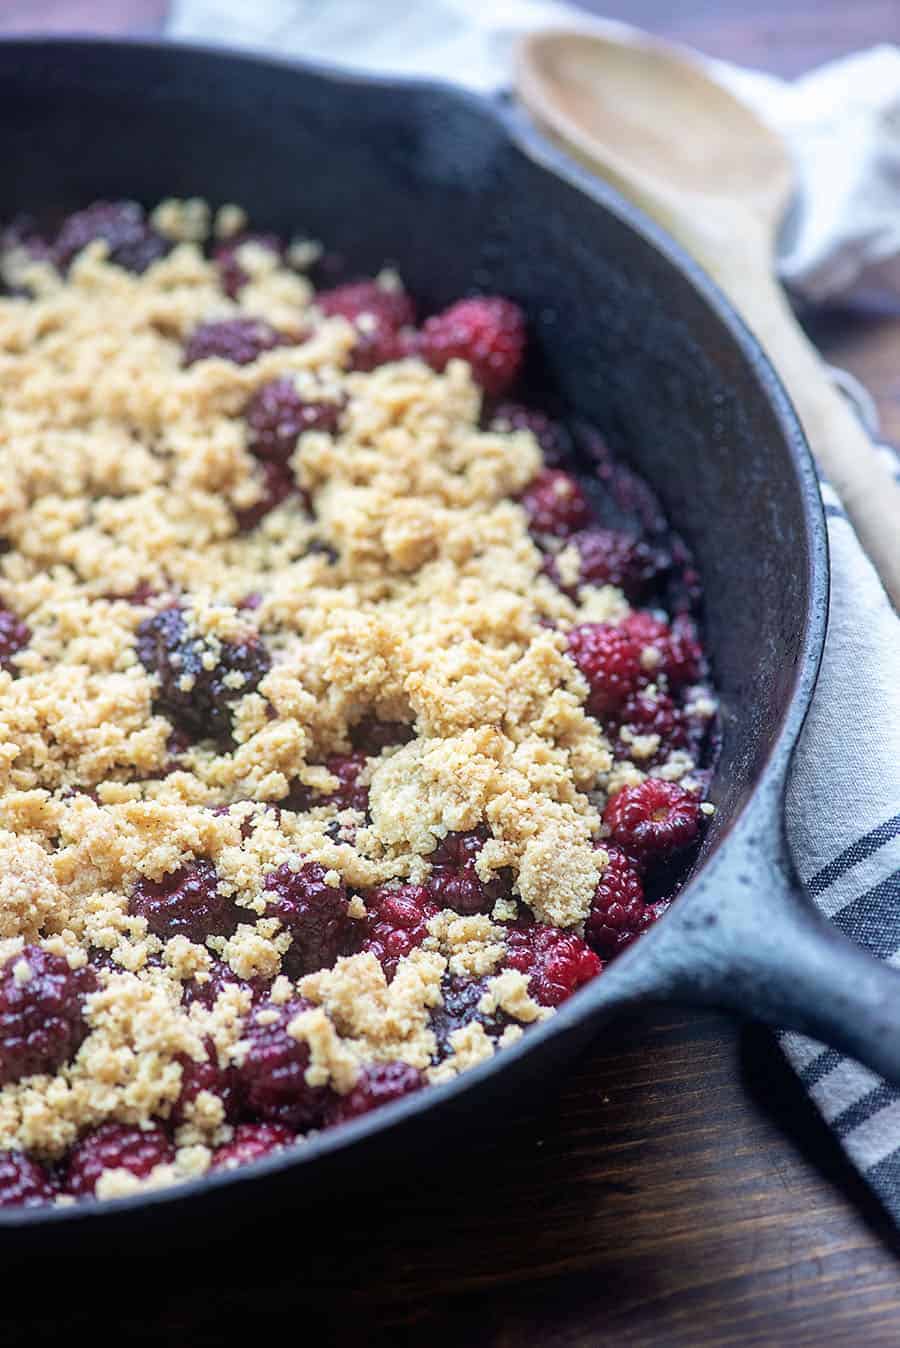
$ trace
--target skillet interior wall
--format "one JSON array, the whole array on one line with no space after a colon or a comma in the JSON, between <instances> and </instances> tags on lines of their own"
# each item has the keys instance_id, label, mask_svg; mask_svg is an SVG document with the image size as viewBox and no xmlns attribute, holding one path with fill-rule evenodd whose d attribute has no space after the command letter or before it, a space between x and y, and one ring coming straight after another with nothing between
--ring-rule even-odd
<instances>
[{"instance_id":1,"label":"skillet interior wall","mask_svg":"<svg viewBox=\"0 0 900 1348\"><path fill-rule=\"evenodd\" d=\"M200 51L74 44L0 44L0 154L9 171L0 186L0 217L25 209L73 207L99 197L134 197L149 204L170 195L239 202L249 209L255 226L320 237L362 273L394 260L424 306L439 306L474 288L507 294L527 308L545 380L574 412L598 425L655 487L675 526L691 544L704 577L707 641L723 702L724 742L714 797L723 808L710 842L752 785L790 695L801 650L809 578L801 483L782 446L783 432L724 325L666 258L604 208L527 159L496 119L450 91L329 80L304 71Z\"/></svg>"}]
</instances>

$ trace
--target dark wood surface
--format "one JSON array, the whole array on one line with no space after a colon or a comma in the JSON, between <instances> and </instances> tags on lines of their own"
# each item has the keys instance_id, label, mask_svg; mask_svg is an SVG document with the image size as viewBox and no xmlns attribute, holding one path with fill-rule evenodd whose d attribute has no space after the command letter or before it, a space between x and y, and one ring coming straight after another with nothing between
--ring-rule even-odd
<instances>
[{"instance_id":1,"label":"dark wood surface","mask_svg":"<svg viewBox=\"0 0 900 1348\"><path fill-rule=\"evenodd\" d=\"M132 1341L219 1344L239 1332L243 1341L281 1340L322 1345L367 1342L580 1348L590 1345L892 1345L900 1342L900 1245L890 1224L800 1090L767 1033L706 1014L657 1009L607 1028L590 1052L532 1108L517 1105L492 1141L461 1141L458 1156L439 1156L426 1176L398 1165L360 1209L348 1195L278 1228L251 1232L235 1247L141 1264L127 1258L99 1266L43 1269L51 1296L31 1297L23 1314L5 1297L5 1341L26 1343L81 1329L94 1339L104 1321ZM900 37L899 0L632 0L593 0L589 7L695 44L710 53L791 75L846 51ZM829 358L852 369L875 394L889 438L900 442L900 320L835 313L818 317L812 328ZM10 0L0 4L0 31L154 32L161 25L165 0Z\"/></svg>"}]
</instances>

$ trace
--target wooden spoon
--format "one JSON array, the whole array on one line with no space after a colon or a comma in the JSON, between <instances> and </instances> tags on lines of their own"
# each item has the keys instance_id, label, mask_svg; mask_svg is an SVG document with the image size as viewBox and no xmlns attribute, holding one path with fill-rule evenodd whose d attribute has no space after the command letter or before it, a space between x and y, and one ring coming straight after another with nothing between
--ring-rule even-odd
<instances>
[{"instance_id":1,"label":"wooden spoon","mask_svg":"<svg viewBox=\"0 0 900 1348\"><path fill-rule=\"evenodd\" d=\"M900 490L849 404L830 382L820 357L802 331L774 274L776 234L792 193L792 166L778 136L688 57L652 40L628 44L589 33L551 31L532 34L522 40L517 55L515 91L548 136L652 215L710 272L764 346L794 403L819 464L833 484L894 604L900 608Z\"/></svg>"}]
</instances>

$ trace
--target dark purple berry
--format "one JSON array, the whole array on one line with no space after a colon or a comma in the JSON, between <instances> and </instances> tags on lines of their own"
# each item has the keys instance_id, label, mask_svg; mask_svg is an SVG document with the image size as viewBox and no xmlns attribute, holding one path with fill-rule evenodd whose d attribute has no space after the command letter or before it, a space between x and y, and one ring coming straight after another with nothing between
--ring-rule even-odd
<instances>
[{"instance_id":1,"label":"dark purple berry","mask_svg":"<svg viewBox=\"0 0 900 1348\"><path fill-rule=\"evenodd\" d=\"M158 679L155 706L179 728L197 738L213 738L226 745L231 740L231 707L234 701L255 689L270 668L270 657L262 641L255 635L239 643L218 642L213 645L189 632L182 609L172 605L140 623L137 633L136 652L144 668ZM212 650L216 663L210 669L205 658Z\"/></svg>"},{"instance_id":2,"label":"dark purple berry","mask_svg":"<svg viewBox=\"0 0 900 1348\"><path fill-rule=\"evenodd\" d=\"M336 431L342 407L336 402L304 400L297 391L294 381L287 377L281 377L262 385L252 397L245 411L245 417L249 431L249 448L258 457L284 463L293 453L300 435L309 430Z\"/></svg>"},{"instance_id":3,"label":"dark purple berry","mask_svg":"<svg viewBox=\"0 0 900 1348\"><path fill-rule=\"evenodd\" d=\"M235 298L249 278L237 257L238 252L244 244L251 243L260 248L266 249L279 259L283 256L284 246L282 240L273 234L263 234L244 231L218 244L213 251L213 258L218 268L223 291L231 298Z\"/></svg>"},{"instance_id":4,"label":"dark purple berry","mask_svg":"<svg viewBox=\"0 0 900 1348\"><path fill-rule=\"evenodd\" d=\"M72 1059L89 1032L84 1013L85 997L99 987L95 970L89 965L74 971L64 957L31 944L8 959L0 970L0 1086L39 1073L51 1073Z\"/></svg>"},{"instance_id":5,"label":"dark purple berry","mask_svg":"<svg viewBox=\"0 0 900 1348\"><path fill-rule=\"evenodd\" d=\"M322 1122L330 1097L329 1088L309 1085L305 1079L310 1057L308 1045L289 1034L288 1027L294 1018L312 1006L305 999L297 998L283 1004L264 1002L250 1013L244 1035L246 1051L237 1071L242 1103L249 1113L269 1122L278 1123L298 1131L317 1126Z\"/></svg>"},{"instance_id":6,"label":"dark purple berry","mask_svg":"<svg viewBox=\"0 0 900 1348\"><path fill-rule=\"evenodd\" d=\"M496 1041L512 1021L503 1011L487 1014L479 1010L480 999L488 989L487 978L474 979L463 975L452 975L448 973L443 976L441 987L442 1003L430 1011L430 1026L436 1037L436 1061L441 1062L455 1051L450 1037L456 1031L474 1022L480 1024L491 1039Z\"/></svg>"},{"instance_id":7,"label":"dark purple berry","mask_svg":"<svg viewBox=\"0 0 900 1348\"><path fill-rule=\"evenodd\" d=\"M283 970L292 979L332 966L339 956L351 954L358 948L362 933L362 924L347 915L348 898L344 885L332 886L325 882L326 869L316 862L306 862L295 870L287 862L265 878L266 915L277 917L286 931L291 934L292 942L282 961Z\"/></svg>"},{"instance_id":8,"label":"dark purple berry","mask_svg":"<svg viewBox=\"0 0 900 1348\"><path fill-rule=\"evenodd\" d=\"M11 658L27 645L31 635L29 628L17 618L16 614L0 605L0 669L14 674L15 667Z\"/></svg>"},{"instance_id":9,"label":"dark purple berry","mask_svg":"<svg viewBox=\"0 0 900 1348\"><path fill-rule=\"evenodd\" d=\"M201 859L189 863L176 872L166 875L159 882L143 878L139 880L130 897L128 907L132 915L144 918L151 933L165 940L181 935L194 942L201 943L209 936L231 936L240 922L240 915L230 898L219 892L217 872L211 862Z\"/></svg>"},{"instance_id":10,"label":"dark purple berry","mask_svg":"<svg viewBox=\"0 0 900 1348\"><path fill-rule=\"evenodd\" d=\"M290 339L263 320L249 317L238 317L200 324L190 335L185 345L183 364L186 368L201 360L219 358L240 365L251 364L264 352L284 344L290 344Z\"/></svg>"},{"instance_id":11,"label":"dark purple berry","mask_svg":"<svg viewBox=\"0 0 900 1348\"><path fill-rule=\"evenodd\" d=\"M84 209L68 216L63 223L52 246L53 259L60 270L66 270L77 254L91 242L101 239L107 244L111 261L131 272L140 274L170 251L171 244L148 223L143 210L137 203L125 201L115 202L98 201Z\"/></svg>"}]
</instances>

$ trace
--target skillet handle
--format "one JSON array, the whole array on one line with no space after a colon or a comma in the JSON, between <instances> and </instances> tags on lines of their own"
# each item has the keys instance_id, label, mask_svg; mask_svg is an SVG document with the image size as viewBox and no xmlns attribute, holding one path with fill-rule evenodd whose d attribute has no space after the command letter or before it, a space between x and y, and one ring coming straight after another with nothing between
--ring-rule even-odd
<instances>
[{"instance_id":1,"label":"skillet handle","mask_svg":"<svg viewBox=\"0 0 900 1348\"><path fill-rule=\"evenodd\" d=\"M664 948L661 940L658 965L667 965L666 995L676 1000L725 1008L776 1026L810 1035L867 1066L895 1086L900 1086L900 973L842 934L804 895L784 839L779 792L776 824L765 806L722 850L722 864L706 867L698 892L687 897L681 913L676 901L658 933L671 922L674 929Z\"/></svg>"}]
</instances>

